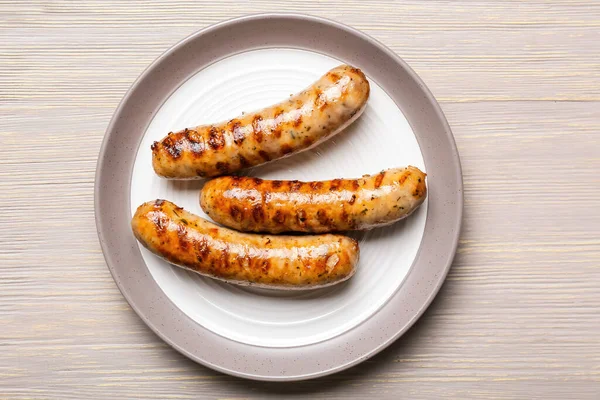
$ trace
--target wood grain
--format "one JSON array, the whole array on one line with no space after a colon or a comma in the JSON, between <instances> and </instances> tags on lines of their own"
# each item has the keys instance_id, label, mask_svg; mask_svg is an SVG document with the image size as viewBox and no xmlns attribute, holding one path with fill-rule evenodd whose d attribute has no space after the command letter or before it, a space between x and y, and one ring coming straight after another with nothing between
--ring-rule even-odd
<instances>
[{"instance_id":1,"label":"wood grain","mask_svg":"<svg viewBox=\"0 0 600 400\"><path fill-rule=\"evenodd\" d=\"M0 1L0 347L0 399L102 399L106 398L171 399L357 398L482 398L558 398L599 399L600 389L600 3L591 0L553 1L311 1L287 3L273 1L185 1L169 2ZM410 63L439 99L454 132L463 163L466 207L459 251L446 284L426 314L408 334L378 356L343 373L313 381L287 384L249 382L219 374L185 359L151 333L127 305L110 276L97 241L93 212L93 180L98 151L109 119L128 87L150 62L181 38L210 24L239 15L268 11L298 11L332 18L360 29L382 41Z\"/></svg>"}]
</instances>

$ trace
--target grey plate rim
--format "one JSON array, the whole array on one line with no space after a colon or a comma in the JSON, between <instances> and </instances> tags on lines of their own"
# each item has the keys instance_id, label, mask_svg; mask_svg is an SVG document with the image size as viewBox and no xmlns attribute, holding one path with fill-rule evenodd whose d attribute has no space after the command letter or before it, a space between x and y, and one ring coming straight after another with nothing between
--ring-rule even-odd
<instances>
[{"instance_id":1,"label":"grey plate rim","mask_svg":"<svg viewBox=\"0 0 600 400\"><path fill-rule=\"evenodd\" d=\"M456 252L462 222L463 200L462 174L459 156L451 130L437 101L414 71L398 56L378 41L355 29L331 20L303 14L287 13L268 13L244 16L215 24L190 35L169 49L153 62L132 85L118 106L107 129L100 151L96 169L94 202L97 233L107 265L120 291L137 314L156 334L178 351L196 362L225 373L249 379L272 381L290 381L314 378L334 373L360 363L384 349L411 327L427 308L443 284ZM405 280L387 303L363 323L342 334L324 342L293 348L264 348L232 341L205 329L182 312L167 298L149 273L130 229L130 184L135 155L144 133L155 113L172 92L196 72L218 60L239 52L263 47L283 47L300 48L328 54L357 66L378 82L402 110L414 131L422 151L428 175L428 210L424 235L417 255Z\"/></svg>"}]
</instances>

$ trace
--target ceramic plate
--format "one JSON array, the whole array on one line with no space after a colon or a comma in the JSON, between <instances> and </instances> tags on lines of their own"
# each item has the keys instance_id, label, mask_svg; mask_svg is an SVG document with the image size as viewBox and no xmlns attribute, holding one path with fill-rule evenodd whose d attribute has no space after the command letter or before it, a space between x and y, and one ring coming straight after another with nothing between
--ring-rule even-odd
<instances>
[{"instance_id":1,"label":"ceramic plate","mask_svg":"<svg viewBox=\"0 0 600 400\"><path fill-rule=\"evenodd\" d=\"M169 344L190 358L219 371L248 378L266 380L300 380L329 374L356 364L383 349L410 327L428 306L444 280L456 249L462 214L462 183L459 159L450 129L436 101L416 74L392 52L373 39L353 29L328 20L303 15L263 14L223 22L194 34L167 51L148 68L134 84L117 109L109 127L99 157L96 180L96 220L100 240L108 266L123 295L148 326ZM332 67L346 62L364 70L371 84L371 95L365 112L352 126L317 148L244 172L262 178L312 180L357 177L393 167L415 165L428 173L428 199L411 217L388 227L351 235L360 242L361 258L356 275L345 283L317 290L285 292L229 285L171 266L141 247L132 236L129 223L138 204L162 197L206 218L197 201L202 181L169 181L158 178L152 170L150 144L172 130L225 120L278 102L308 86Z\"/></svg>"}]
</instances>

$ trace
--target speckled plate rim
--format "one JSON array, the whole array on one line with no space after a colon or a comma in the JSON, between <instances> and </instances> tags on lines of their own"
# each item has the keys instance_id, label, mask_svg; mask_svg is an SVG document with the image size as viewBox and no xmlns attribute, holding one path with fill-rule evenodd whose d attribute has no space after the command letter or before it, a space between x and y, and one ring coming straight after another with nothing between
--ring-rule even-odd
<instances>
[{"instance_id":1,"label":"speckled plate rim","mask_svg":"<svg viewBox=\"0 0 600 400\"><path fill-rule=\"evenodd\" d=\"M98 236L109 269L119 289L140 318L160 337L178 351L199 363L219 371L244 378L271 381L288 381L314 378L334 373L358 364L385 348L410 328L426 309L439 290L449 270L456 251L462 218L463 200L462 173L457 149L449 126L438 103L422 81L406 63L382 44L363 33L334 21L308 15L271 13L246 16L222 22L192 34L165 52L146 69L131 87L119 105L109 125L100 151L95 178L95 213ZM348 331L329 340L305 346L286 348L259 347L232 341L202 327L177 308L161 290L144 263L138 246L130 230L130 184L136 152L147 127L162 104L180 85L199 70L225 57L248 50L267 47L283 47L304 49L329 55L361 68L384 89L402 110L412 127L421 148L428 176L428 209L425 230L419 251L405 280L386 304L365 321Z\"/></svg>"}]
</instances>

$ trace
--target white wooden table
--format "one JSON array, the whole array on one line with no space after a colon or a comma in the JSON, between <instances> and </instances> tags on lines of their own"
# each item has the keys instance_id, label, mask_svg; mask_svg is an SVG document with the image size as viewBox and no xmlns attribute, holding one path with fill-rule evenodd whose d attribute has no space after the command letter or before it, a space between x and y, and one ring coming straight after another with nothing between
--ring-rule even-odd
<instances>
[{"instance_id":1,"label":"white wooden table","mask_svg":"<svg viewBox=\"0 0 600 400\"><path fill-rule=\"evenodd\" d=\"M0 9L0 399L101 399L114 398L190 399L195 398L257 399L286 397L339 399L542 398L600 399L600 3L592 0L468 1L311 1L282 3L274 1L114 1L91 2L43 1L1 2ZM348 371L314 381L279 384L251 382L219 374L186 359L155 336L130 309L109 275L97 240L93 212L93 181L98 151L110 117L131 83L165 49L194 31L227 18L264 11L298 11L332 18L367 32L393 49L415 69L439 100L454 132L463 163L465 187L465 218L460 247L448 280L429 310L410 332L381 354Z\"/></svg>"}]
</instances>

